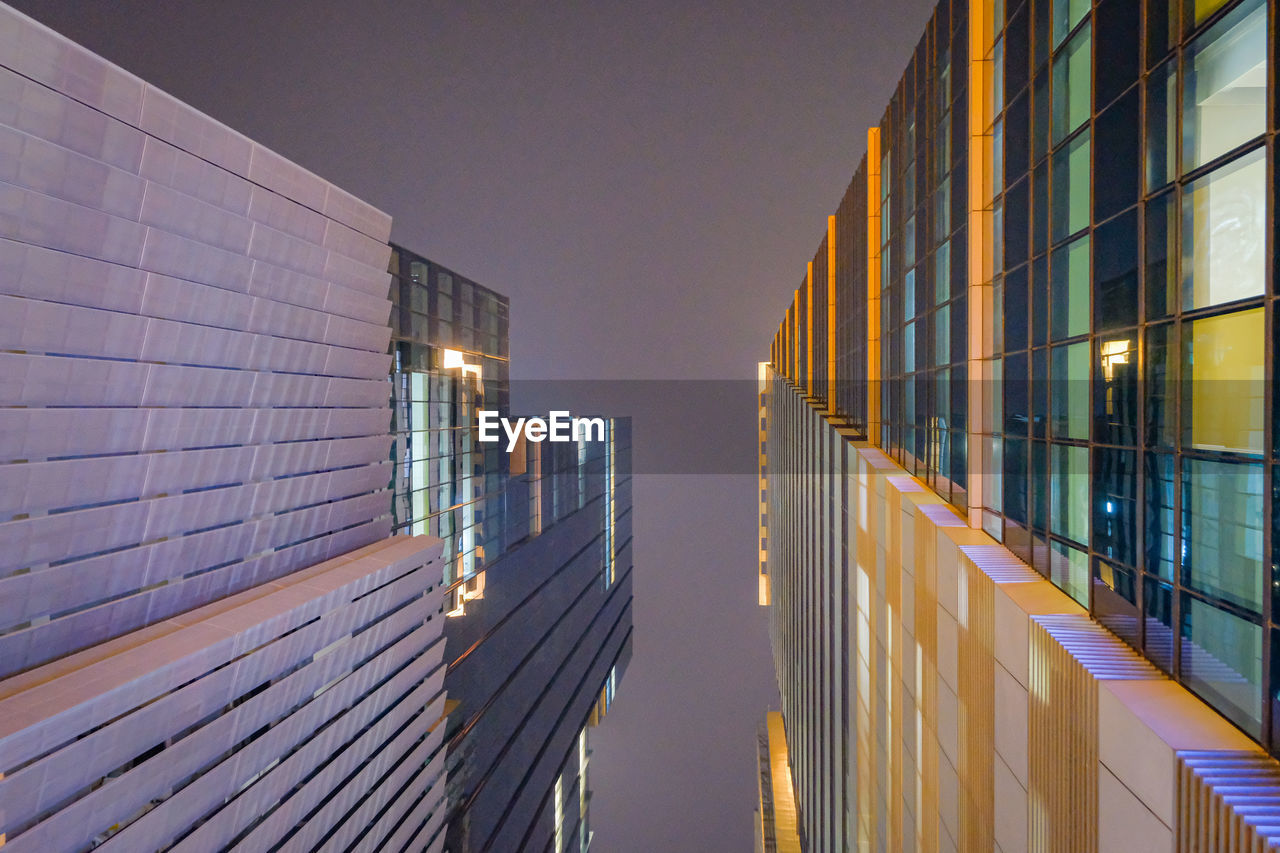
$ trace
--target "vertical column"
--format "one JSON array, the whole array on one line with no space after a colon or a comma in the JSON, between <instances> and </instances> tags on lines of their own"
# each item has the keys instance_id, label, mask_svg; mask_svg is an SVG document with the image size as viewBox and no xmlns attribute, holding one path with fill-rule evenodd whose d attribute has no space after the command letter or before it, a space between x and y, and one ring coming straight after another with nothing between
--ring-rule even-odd
<instances>
[{"instance_id":1,"label":"vertical column","mask_svg":"<svg viewBox=\"0 0 1280 853\"><path fill-rule=\"evenodd\" d=\"M880 307L881 267L880 246L881 218L880 211L881 177L880 170L880 128L868 128L867 141L867 250L868 261L867 282L867 429L869 442L874 445L880 445L881 406L880 389Z\"/></svg>"},{"instance_id":2,"label":"vertical column","mask_svg":"<svg viewBox=\"0 0 1280 853\"><path fill-rule=\"evenodd\" d=\"M809 261L807 268L805 285L806 289L806 304L805 308L806 320L806 333L804 362L805 376L804 386L806 390L806 394L811 397L815 395L814 378L814 297L813 264Z\"/></svg>"},{"instance_id":3,"label":"vertical column","mask_svg":"<svg viewBox=\"0 0 1280 853\"><path fill-rule=\"evenodd\" d=\"M827 366L826 409L828 413L835 414L837 410L836 373L836 218L832 214L828 217L827 240L827 325L826 344Z\"/></svg>"},{"instance_id":4,"label":"vertical column","mask_svg":"<svg viewBox=\"0 0 1280 853\"><path fill-rule=\"evenodd\" d=\"M990 452L992 400L992 371L993 243L991 203L992 183L992 62L993 0L969 0L969 210L968 339L968 519L970 527L981 528L984 491L991 458Z\"/></svg>"}]
</instances>

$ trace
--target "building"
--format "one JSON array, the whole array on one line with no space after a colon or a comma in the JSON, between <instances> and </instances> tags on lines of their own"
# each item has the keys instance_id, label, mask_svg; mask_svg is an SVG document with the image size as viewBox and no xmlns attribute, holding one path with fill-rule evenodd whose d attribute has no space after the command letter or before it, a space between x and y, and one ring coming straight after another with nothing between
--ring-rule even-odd
<instances>
[{"instance_id":1,"label":"building","mask_svg":"<svg viewBox=\"0 0 1280 853\"><path fill-rule=\"evenodd\" d=\"M1273 409L1275 275L1268 247L1274 224L1274 8L1259 0L1198 3L945 0L937 6L776 333L761 375L761 603L768 606L801 842L810 850L1247 850L1279 838L1277 694L1274 526L1280 518Z\"/></svg>"},{"instance_id":2,"label":"building","mask_svg":"<svg viewBox=\"0 0 1280 853\"><path fill-rule=\"evenodd\" d=\"M388 241L390 217L5 6L0 6L0 582L0 846L7 850L443 850L586 849L589 845L588 729L608 710L631 653L630 421L605 418L603 436L570 444L523 444L514 452L477 441L477 410L508 411L507 299Z\"/></svg>"},{"instance_id":3,"label":"building","mask_svg":"<svg viewBox=\"0 0 1280 853\"><path fill-rule=\"evenodd\" d=\"M607 711L631 656L630 419L606 419L603 440L557 443L521 442L514 450L477 440L477 411L488 408L509 416L508 299L402 247L394 246L392 260L395 525L400 530L443 539L447 654L449 808L447 849L458 853L516 850L586 850L589 844L588 729Z\"/></svg>"},{"instance_id":4,"label":"building","mask_svg":"<svg viewBox=\"0 0 1280 853\"><path fill-rule=\"evenodd\" d=\"M439 850L443 845L445 663L441 540L429 536L392 538L388 412L388 216L27 18L0 5L0 454L0 845L12 851L211 849Z\"/></svg>"}]
</instances>

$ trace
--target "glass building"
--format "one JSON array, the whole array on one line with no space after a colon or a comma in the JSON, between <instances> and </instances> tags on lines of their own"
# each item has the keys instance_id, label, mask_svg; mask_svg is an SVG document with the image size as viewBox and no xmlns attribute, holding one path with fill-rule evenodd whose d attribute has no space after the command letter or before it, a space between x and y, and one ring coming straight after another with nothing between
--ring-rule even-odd
<instances>
[{"instance_id":1,"label":"glass building","mask_svg":"<svg viewBox=\"0 0 1280 853\"><path fill-rule=\"evenodd\" d=\"M589 729L607 713L631 655L631 496L629 418L603 418L604 435L569 443L520 442L510 454L504 444L478 442L477 411L489 408L509 417L508 299L404 248L392 246L393 522L398 533L436 536L444 541L444 571L447 717L443 725L448 806L442 825L443 849L455 853L516 850L586 851L590 843Z\"/></svg>"},{"instance_id":2,"label":"glass building","mask_svg":"<svg viewBox=\"0 0 1280 853\"><path fill-rule=\"evenodd\" d=\"M1179 796L1196 788L1275 778L1280 747L1280 541L1274 386L1275 8L1265 2L1158 2L1154 0L943 0L926 28L772 343L761 381L761 598L770 608L802 837L814 850L953 843L964 849L1095 849L1125 837L1184 843L1210 818ZM1160 745L1150 768L1101 753L1131 719L1103 718L1098 683L1138 682L1120 703ZM1117 810L1114 785L1129 791L1155 822ZM1018 823L1006 822L996 790L1021 793ZM1171 729L1194 718L1205 737L1183 738ZM1268 818L1241 817L1260 838L1271 838ZM1078 742L1055 741L1062 719L1077 727ZM1202 769L1197 749L1222 765L1221 775ZM1049 759L1078 764L1048 779ZM1025 639L1002 660L1007 631ZM1023 739L998 743L1007 722ZM1057 692L1075 677L1084 693Z\"/></svg>"}]
</instances>

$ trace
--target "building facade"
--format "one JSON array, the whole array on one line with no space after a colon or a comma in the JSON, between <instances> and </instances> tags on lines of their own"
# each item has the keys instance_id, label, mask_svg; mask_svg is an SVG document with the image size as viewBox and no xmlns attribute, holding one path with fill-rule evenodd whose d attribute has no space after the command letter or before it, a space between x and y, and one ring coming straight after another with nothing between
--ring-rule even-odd
<instances>
[{"instance_id":1,"label":"building facade","mask_svg":"<svg viewBox=\"0 0 1280 853\"><path fill-rule=\"evenodd\" d=\"M603 419L605 435L571 443L522 442L509 454L504 444L478 442L477 411L489 408L509 417L508 299L403 247L392 246L392 381L395 526L400 532L432 535L444 541L448 715L446 731L449 806L445 849L453 852L524 850L586 851L590 841L588 768L590 728L607 712L631 654L631 498L629 418Z\"/></svg>"},{"instance_id":2,"label":"building facade","mask_svg":"<svg viewBox=\"0 0 1280 853\"><path fill-rule=\"evenodd\" d=\"M16 12L0 5L0 500L0 841L5 850L440 850L444 843L444 599L442 542L430 536L392 537L388 387L388 216Z\"/></svg>"},{"instance_id":3,"label":"building facade","mask_svg":"<svg viewBox=\"0 0 1280 853\"><path fill-rule=\"evenodd\" d=\"M1251 849L1276 837L1280 814L1266 793L1279 775L1274 567L1280 488L1275 469L1273 269L1275 9L1264 2L1134 2L1130 0L945 0L935 10L780 326L761 374L761 603L768 605L802 840L808 849L969 850Z\"/></svg>"}]
</instances>

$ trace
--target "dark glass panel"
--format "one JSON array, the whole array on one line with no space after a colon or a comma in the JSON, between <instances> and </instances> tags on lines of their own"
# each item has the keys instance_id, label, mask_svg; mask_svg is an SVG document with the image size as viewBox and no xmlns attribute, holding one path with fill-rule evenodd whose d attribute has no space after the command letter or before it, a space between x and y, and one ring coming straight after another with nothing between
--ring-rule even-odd
<instances>
[{"instance_id":1,"label":"dark glass panel","mask_svg":"<svg viewBox=\"0 0 1280 853\"><path fill-rule=\"evenodd\" d=\"M1008 435L1027 436L1029 427L1029 405L1028 362L1027 354L1023 352L1006 356L1004 360L1003 387L1003 409L1004 421L1000 428Z\"/></svg>"},{"instance_id":2,"label":"dark glass panel","mask_svg":"<svg viewBox=\"0 0 1280 853\"><path fill-rule=\"evenodd\" d=\"M1146 656L1159 667L1172 674L1174 665L1173 616L1173 596L1172 587L1145 576L1143 603L1145 636L1144 647Z\"/></svg>"},{"instance_id":3,"label":"dark glass panel","mask_svg":"<svg viewBox=\"0 0 1280 853\"><path fill-rule=\"evenodd\" d=\"M1009 519L1025 524L1027 520L1028 453L1029 448L1027 440L1005 436L1003 445L1003 501L1004 513Z\"/></svg>"},{"instance_id":4,"label":"dark glass panel","mask_svg":"<svg viewBox=\"0 0 1280 853\"><path fill-rule=\"evenodd\" d=\"M1146 66L1149 68L1159 63L1177 43L1179 28L1177 24L1178 0L1146 0L1145 6L1146 28Z\"/></svg>"},{"instance_id":5,"label":"dark glass panel","mask_svg":"<svg viewBox=\"0 0 1280 853\"><path fill-rule=\"evenodd\" d=\"M1134 88L1097 117L1094 127L1094 220L1099 222L1136 203L1140 192L1139 90Z\"/></svg>"},{"instance_id":6,"label":"dark glass panel","mask_svg":"<svg viewBox=\"0 0 1280 853\"><path fill-rule=\"evenodd\" d=\"M967 303L965 296L952 303L950 314L950 322L951 326L950 335L950 359L952 363L962 364L967 360L968 354L967 338L968 326L968 314L966 308Z\"/></svg>"},{"instance_id":7,"label":"dark glass panel","mask_svg":"<svg viewBox=\"0 0 1280 853\"><path fill-rule=\"evenodd\" d=\"M1046 254L1034 259L1031 267L1032 321L1032 342L1035 347L1047 343L1049 320L1049 295L1048 258Z\"/></svg>"},{"instance_id":8,"label":"dark glass panel","mask_svg":"<svg viewBox=\"0 0 1280 853\"><path fill-rule=\"evenodd\" d=\"M1049 88L1049 73L1043 68L1036 75L1033 82L1032 127L1032 163L1038 162L1048 151L1048 144L1052 106Z\"/></svg>"},{"instance_id":9,"label":"dark glass panel","mask_svg":"<svg viewBox=\"0 0 1280 853\"><path fill-rule=\"evenodd\" d=\"M1004 276L1004 351L1026 350L1028 339L1029 307L1028 300L1028 265L1023 265Z\"/></svg>"},{"instance_id":10,"label":"dark glass panel","mask_svg":"<svg viewBox=\"0 0 1280 853\"><path fill-rule=\"evenodd\" d=\"M1147 329L1144 375L1146 389L1145 406L1146 435L1145 442L1148 446L1174 447L1177 435L1177 405L1180 396L1177 381L1179 350L1177 346L1176 330L1173 325L1167 324Z\"/></svg>"},{"instance_id":11,"label":"dark glass panel","mask_svg":"<svg viewBox=\"0 0 1280 853\"><path fill-rule=\"evenodd\" d=\"M967 405L968 397L967 366L963 363L951 370L951 387L949 396L951 405L950 422L954 429L965 429L967 421Z\"/></svg>"},{"instance_id":12,"label":"dark glass panel","mask_svg":"<svg viewBox=\"0 0 1280 853\"><path fill-rule=\"evenodd\" d=\"M1003 138L1005 147L1004 161L1007 183L1012 184L1025 175L1029 167L1030 98L1028 93L1024 92L1013 99L1005 113Z\"/></svg>"},{"instance_id":13,"label":"dark glass panel","mask_svg":"<svg viewBox=\"0 0 1280 853\"><path fill-rule=\"evenodd\" d=\"M1138 277L1138 217L1135 209L1095 229L1093 236L1093 255L1095 291L1095 328L1100 330L1134 326L1138 321L1139 284Z\"/></svg>"},{"instance_id":14,"label":"dark glass panel","mask_svg":"<svg viewBox=\"0 0 1280 853\"><path fill-rule=\"evenodd\" d=\"M1145 145L1146 151L1146 164L1145 185L1148 192L1155 190L1172 180L1176 172L1177 141L1176 132L1176 83L1177 65L1175 60L1171 60L1162 67L1151 73L1146 83Z\"/></svg>"},{"instance_id":15,"label":"dark glass panel","mask_svg":"<svg viewBox=\"0 0 1280 853\"><path fill-rule=\"evenodd\" d=\"M1104 0L1096 9L1094 24L1097 56L1103 59L1096 65L1095 96L1097 108L1101 110L1136 81L1139 73L1139 52L1141 45L1138 37L1140 21L1140 3L1135 0Z\"/></svg>"},{"instance_id":16,"label":"dark glass panel","mask_svg":"<svg viewBox=\"0 0 1280 853\"><path fill-rule=\"evenodd\" d=\"M1004 268L1009 269L1028 260L1028 180L1022 180L1006 192L1004 200Z\"/></svg>"},{"instance_id":17,"label":"dark glass panel","mask_svg":"<svg viewBox=\"0 0 1280 853\"><path fill-rule=\"evenodd\" d=\"M1095 448L1093 460L1094 471L1093 518L1092 536L1094 551L1112 561L1131 566L1137 566L1137 499L1139 476L1136 451L1104 448Z\"/></svg>"},{"instance_id":18,"label":"dark glass panel","mask_svg":"<svg viewBox=\"0 0 1280 853\"><path fill-rule=\"evenodd\" d=\"M1098 621L1136 649L1140 648L1140 634L1139 613L1137 605L1137 574L1133 569L1101 560L1095 559L1093 578L1093 614Z\"/></svg>"},{"instance_id":19,"label":"dark glass panel","mask_svg":"<svg viewBox=\"0 0 1280 853\"><path fill-rule=\"evenodd\" d=\"M1050 55L1051 33L1051 20L1052 0L1032 0L1032 9L1034 17L1034 33L1032 37L1033 47L1033 66L1036 70L1040 70L1048 60Z\"/></svg>"},{"instance_id":20,"label":"dark glass panel","mask_svg":"<svg viewBox=\"0 0 1280 853\"><path fill-rule=\"evenodd\" d=\"M1021 89L1027 85L1029 72L1029 13L1028 4L1024 4L1010 16L1005 35L1005 90L1008 96L1016 95Z\"/></svg>"},{"instance_id":21,"label":"dark glass panel","mask_svg":"<svg viewBox=\"0 0 1280 853\"><path fill-rule=\"evenodd\" d=\"M1146 203L1144 248L1145 254L1144 279L1147 319L1152 320L1167 316L1176 310L1179 297L1179 284L1176 272L1177 249L1175 243L1178 234L1177 211L1174 193L1169 193Z\"/></svg>"},{"instance_id":22,"label":"dark glass panel","mask_svg":"<svg viewBox=\"0 0 1280 853\"><path fill-rule=\"evenodd\" d=\"M1049 244L1049 162L1047 159L1040 162L1033 171L1032 187L1033 219L1032 223L1033 247L1033 255L1039 255L1047 249Z\"/></svg>"},{"instance_id":23,"label":"dark glass panel","mask_svg":"<svg viewBox=\"0 0 1280 853\"><path fill-rule=\"evenodd\" d=\"M1175 526L1175 493L1176 483L1173 458L1170 454L1147 452L1144 458L1144 494L1145 512L1143 541L1144 569L1168 581L1173 580L1177 556L1177 532Z\"/></svg>"},{"instance_id":24,"label":"dark glass panel","mask_svg":"<svg viewBox=\"0 0 1280 853\"><path fill-rule=\"evenodd\" d=\"M1048 380L1049 373L1048 362L1049 350L1043 348L1032 351L1032 370L1030 382L1032 411L1031 418L1032 435L1036 437L1045 437L1048 420L1050 382Z\"/></svg>"}]
</instances>

